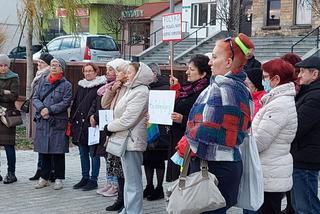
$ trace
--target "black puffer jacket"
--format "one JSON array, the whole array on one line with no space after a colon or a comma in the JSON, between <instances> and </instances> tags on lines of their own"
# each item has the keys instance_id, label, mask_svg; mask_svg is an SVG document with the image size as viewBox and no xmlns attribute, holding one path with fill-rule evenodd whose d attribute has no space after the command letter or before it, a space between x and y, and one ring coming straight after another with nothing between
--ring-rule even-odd
<instances>
[{"instance_id":1,"label":"black puffer jacket","mask_svg":"<svg viewBox=\"0 0 320 214\"><path fill-rule=\"evenodd\" d=\"M89 117L89 111L97 96L97 91L105 82L105 77L97 77L96 79L91 81L87 81L83 80L79 81L77 90L71 109L70 118L72 125L71 131L72 135L72 142L76 144L80 143L83 144L88 144L88 128L90 125L88 115Z\"/></svg>"},{"instance_id":2,"label":"black puffer jacket","mask_svg":"<svg viewBox=\"0 0 320 214\"><path fill-rule=\"evenodd\" d=\"M294 163L294 167L296 168L314 170L320 170L320 79L308 85L302 86L300 91L296 97L296 103L298 119L298 127L296 135L291 147L291 152L293 157Z\"/></svg>"}]
</instances>

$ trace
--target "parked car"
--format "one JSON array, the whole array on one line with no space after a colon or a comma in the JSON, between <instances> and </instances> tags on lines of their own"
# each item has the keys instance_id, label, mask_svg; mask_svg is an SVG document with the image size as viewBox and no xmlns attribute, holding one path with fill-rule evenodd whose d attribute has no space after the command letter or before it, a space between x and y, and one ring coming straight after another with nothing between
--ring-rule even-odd
<instances>
[{"instance_id":1,"label":"parked car","mask_svg":"<svg viewBox=\"0 0 320 214\"><path fill-rule=\"evenodd\" d=\"M100 35L84 34L78 35L71 35L61 36L56 38L52 40L40 51L34 54L33 57L34 61L40 57L41 52L48 52L55 57L63 58L66 61L87 61L104 62L109 61L120 56L119 50L117 45L113 39L109 36Z\"/></svg>"},{"instance_id":2,"label":"parked car","mask_svg":"<svg viewBox=\"0 0 320 214\"><path fill-rule=\"evenodd\" d=\"M24 59L26 59L26 47L24 46L20 46L13 48L8 55L9 58ZM33 54L41 50L42 49L42 45L33 45L32 48L32 52Z\"/></svg>"}]
</instances>

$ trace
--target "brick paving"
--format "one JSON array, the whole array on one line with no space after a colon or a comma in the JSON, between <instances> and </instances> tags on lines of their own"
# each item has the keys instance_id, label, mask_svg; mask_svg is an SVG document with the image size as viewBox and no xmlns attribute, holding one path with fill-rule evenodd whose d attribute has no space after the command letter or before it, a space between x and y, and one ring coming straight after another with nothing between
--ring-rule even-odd
<instances>
[{"instance_id":1,"label":"brick paving","mask_svg":"<svg viewBox=\"0 0 320 214\"><path fill-rule=\"evenodd\" d=\"M112 204L116 197L105 197L97 195L95 191L91 191L87 192L79 190L73 190L71 187L81 179L80 163L78 151L76 147L70 148L70 153L66 154L66 178L64 182L64 188L61 190L53 190L53 185L39 190L34 189L35 182L27 180L33 175L36 169L37 156L34 152L29 150L27 151L17 150L17 156L16 173L18 180L16 183L7 185L0 183L0 214L31 214L35 213L40 214L58 214L62 213L75 214L94 214L107 213L105 207ZM144 213L153 214L165 214L165 199L161 200L151 202L144 199ZM105 180L105 164L104 159L101 159L101 164L99 180L99 186L102 186ZM3 177L6 173L6 160L4 151L0 149L1 155L0 159L1 161L1 174ZM232 208L227 214L235 214L242 213L238 208ZM164 186L167 187L169 184L165 182ZM117 212L108 212L112 214ZM144 184L146 183L144 177Z\"/></svg>"}]
</instances>

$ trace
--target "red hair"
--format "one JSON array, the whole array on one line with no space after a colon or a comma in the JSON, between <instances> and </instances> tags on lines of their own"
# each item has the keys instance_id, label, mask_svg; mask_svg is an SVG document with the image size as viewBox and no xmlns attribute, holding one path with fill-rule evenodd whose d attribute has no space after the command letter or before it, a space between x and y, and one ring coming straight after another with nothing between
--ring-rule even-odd
<instances>
[{"instance_id":1,"label":"red hair","mask_svg":"<svg viewBox=\"0 0 320 214\"><path fill-rule=\"evenodd\" d=\"M245 55L238 45L236 44L235 39L233 36L231 39L233 51L234 51L233 65L233 69L232 71L233 73L237 73L241 71L243 67L247 62L247 59ZM230 41L222 39L217 41L217 45L219 42L219 44L227 53L227 57L232 58L232 51L230 47ZM250 38L246 35L242 33L239 33L238 36L239 38L245 46L249 49L253 49L254 47L254 45Z\"/></svg>"},{"instance_id":2,"label":"red hair","mask_svg":"<svg viewBox=\"0 0 320 214\"><path fill-rule=\"evenodd\" d=\"M278 58L271 60L263 64L262 67L263 71L269 74L271 78L277 75L280 77L280 85L283 84L290 82L294 80L294 67L288 62L282 59Z\"/></svg>"},{"instance_id":3,"label":"red hair","mask_svg":"<svg viewBox=\"0 0 320 214\"><path fill-rule=\"evenodd\" d=\"M295 67L295 78L297 78L298 75L300 71L300 68L296 67L295 66L295 64L303 60L296 54L294 53L288 53L286 54L280 58L290 63L291 65Z\"/></svg>"}]
</instances>

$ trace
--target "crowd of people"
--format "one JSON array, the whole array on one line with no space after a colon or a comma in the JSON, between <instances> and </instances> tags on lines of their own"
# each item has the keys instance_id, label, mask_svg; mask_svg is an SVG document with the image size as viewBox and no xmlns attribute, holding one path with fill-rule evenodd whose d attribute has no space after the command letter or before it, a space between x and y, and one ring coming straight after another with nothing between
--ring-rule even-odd
<instances>
[{"instance_id":1,"label":"crowd of people","mask_svg":"<svg viewBox=\"0 0 320 214\"><path fill-rule=\"evenodd\" d=\"M262 64L254 57L254 45L250 38L241 33L237 36L217 40L212 54L196 54L188 61L185 83L172 75L164 75L156 63L131 62L118 58L107 63L105 75L99 76L99 68L93 63L86 63L82 69L83 79L78 82L76 93L72 94L72 85L64 76L66 65L63 59L55 58L47 53L42 53L38 61L38 70L32 84L32 94L29 114L35 124L33 136L34 151L38 153L37 172L29 180L38 180L35 189L45 188L54 182L53 190L63 189L62 181L65 177L65 155L69 150L69 137L79 150L82 179L72 188L85 191L96 190L98 194L108 197L117 196L113 205L106 207L106 211L117 211L121 213L143 214L143 197L150 201L164 198L163 181L171 182L179 179L181 168L170 159L176 153L183 157L187 149L191 149L190 173L199 172L201 160L207 160L209 172L213 173L219 181L218 188L227 203L225 207L204 213L220 214L226 213L229 208L237 204L239 186L244 169L240 147L251 128L258 150L263 174L264 192L264 202L258 210L243 210L243 213L275 214L282 213L291 214L320 213L320 202L318 196L318 181L320 166L320 109L320 57L312 56L303 60L296 54L290 53ZM171 116L173 122L172 126L158 125L159 135L155 140L147 143L148 111L149 90L172 90L176 92L174 110ZM19 79L18 75L9 69L10 59L3 53L0 57L0 107L13 108L18 97ZM15 169L16 160L15 147L15 127L7 127L0 121L0 145L4 146L7 158L8 172L4 179L5 184L16 182ZM88 146L88 127L96 127L99 122L99 110L112 110L114 119L101 130L99 144ZM119 157L105 151L110 138L127 143L124 155ZM98 180L101 156L106 161L106 176L105 185L98 189ZM281 202L285 195L287 199L287 208L281 211ZM146 176L147 184L143 189L142 176L142 164ZM157 187L152 181L156 171Z\"/></svg>"}]
</instances>

